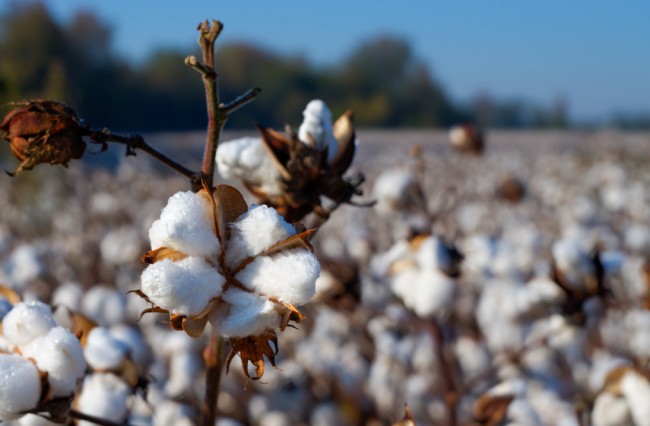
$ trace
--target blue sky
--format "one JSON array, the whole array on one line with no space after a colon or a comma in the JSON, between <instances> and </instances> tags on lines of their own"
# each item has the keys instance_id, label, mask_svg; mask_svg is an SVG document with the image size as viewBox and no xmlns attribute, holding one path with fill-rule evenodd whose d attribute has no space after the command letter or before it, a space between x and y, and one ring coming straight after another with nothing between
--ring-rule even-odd
<instances>
[{"instance_id":1,"label":"blue sky","mask_svg":"<svg viewBox=\"0 0 650 426\"><path fill-rule=\"evenodd\" d=\"M402 36L411 42L417 55L426 62L454 99L464 101L483 91L499 98L523 97L547 104L561 96L567 98L572 116L578 119L602 118L616 111L650 113L650 2L642 0L613 2L601 0L546 0L542 1L494 0L397 1L393 0L316 2L308 0L230 0L45 0L51 11L62 20L69 19L79 7L94 11L113 27L115 51L132 59L142 59L156 46L173 46L188 50L193 48L196 39L195 26L202 19L220 19L226 26L221 38L224 42L245 40L255 42L282 52L300 53L317 64L333 63L346 55L362 40L386 33Z\"/></svg>"}]
</instances>

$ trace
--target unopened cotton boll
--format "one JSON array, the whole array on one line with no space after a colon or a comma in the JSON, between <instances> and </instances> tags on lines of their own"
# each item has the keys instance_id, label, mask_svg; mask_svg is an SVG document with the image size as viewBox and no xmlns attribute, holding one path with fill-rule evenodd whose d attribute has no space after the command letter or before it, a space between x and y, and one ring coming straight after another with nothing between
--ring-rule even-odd
<instances>
[{"instance_id":1,"label":"unopened cotton boll","mask_svg":"<svg viewBox=\"0 0 650 426\"><path fill-rule=\"evenodd\" d=\"M240 179L254 186L259 187L262 192L269 195L279 195L283 192L279 184L280 173L272 158L266 151L260 138L245 137L240 139L233 140L220 143L217 149L216 158L217 167L220 175L227 179Z\"/></svg>"},{"instance_id":2,"label":"unopened cotton boll","mask_svg":"<svg viewBox=\"0 0 650 426\"><path fill-rule=\"evenodd\" d=\"M295 229L289 224L274 209L264 205L256 206L252 205L247 212L231 224L231 232L226 253L226 263L232 267L235 267L242 261L248 257L256 255L267 249L276 243L284 240L296 234Z\"/></svg>"},{"instance_id":3,"label":"unopened cotton boll","mask_svg":"<svg viewBox=\"0 0 650 426\"><path fill-rule=\"evenodd\" d=\"M45 335L37 338L23 348L23 356L34 360L39 370L48 373L48 381L52 397L66 397L72 395L76 389L77 381L83 377L86 365L80 342L69 330L62 327L54 327Z\"/></svg>"},{"instance_id":4,"label":"unopened cotton boll","mask_svg":"<svg viewBox=\"0 0 650 426\"><path fill-rule=\"evenodd\" d=\"M2 322L3 334L10 344L18 346L24 345L39 337L48 333L56 324L50 307L42 302L34 301L30 302L22 302L16 305L4 318Z\"/></svg>"},{"instance_id":5,"label":"unopened cotton boll","mask_svg":"<svg viewBox=\"0 0 650 426\"><path fill-rule=\"evenodd\" d=\"M96 370L113 370L119 368L124 361L128 353L129 349L127 345L111 336L108 330L102 327L95 327L89 332L84 350L84 356L90 367Z\"/></svg>"},{"instance_id":6,"label":"unopened cotton boll","mask_svg":"<svg viewBox=\"0 0 650 426\"><path fill-rule=\"evenodd\" d=\"M22 416L24 412L35 408L38 403L41 392L41 388L40 375L35 365L25 358L18 355L0 353L0 420L10 420L18 418Z\"/></svg>"},{"instance_id":7,"label":"unopened cotton boll","mask_svg":"<svg viewBox=\"0 0 650 426\"><path fill-rule=\"evenodd\" d=\"M307 105L303 113L304 120L299 128L298 136L300 140L308 145L312 145L312 140L316 145L312 147L322 152L327 148L328 156L328 164L331 164L338 154L339 145L333 133L331 112L325 103L321 100L312 100Z\"/></svg>"},{"instance_id":8,"label":"unopened cotton boll","mask_svg":"<svg viewBox=\"0 0 650 426\"><path fill-rule=\"evenodd\" d=\"M149 235L152 250L165 247L174 249L191 256L202 256L209 257L215 255L220 247L219 242L213 230L213 217L210 203L199 195L189 191L176 193L169 198L168 203L163 209L159 219L154 222L149 231Z\"/></svg>"},{"instance_id":9,"label":"unopened cotton boll","mask_svg":"<svg viewBox=\"0 0 650 426\"><path fill-rule=\"evenodd\" d=\"M190 257L177 261L166 259L157 262L147 267L143 272L141 278L142 290L154 304L173 313L179 313L189 315L199 314L206 306L210 299L220 296L225 279L217 270L202 259L197 257Z\"/></svg>"},{"instance_id":10,"label":"unopened cotton boll","mask_svg":"<svg viewBox=\"0 0 650 426\"><path fill-rule=\"evenodd\" d=\"M82 391L77 400L77 410L86 414L114 422L120 423L123 422L127 414L127 401L129 393L129 386L116 376L110 373L96 373L85 377L83 384ZM85 421L79 421L78 426L90 426L95 423Z\"/></svg>"},{"instance_id":11,"label":"unopened cotton boll","mask_svg":"<svg viewBox=\"0 0 650 426\"><path fill-rule=\"evenodd\" d=\"M294 249L278 253L272 256L259 256L236 276L243 284L259 293L291 304L302 305L309 301L315 295L315 283L320 273L320 265L315 255L306 249Z\"/></svg>"}]
</instances>

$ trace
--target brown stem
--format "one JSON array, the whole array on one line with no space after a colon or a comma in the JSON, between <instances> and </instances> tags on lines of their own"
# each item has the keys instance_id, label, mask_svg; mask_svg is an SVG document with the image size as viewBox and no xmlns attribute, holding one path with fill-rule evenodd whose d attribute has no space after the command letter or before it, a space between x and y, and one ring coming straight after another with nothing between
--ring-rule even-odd
<instances>
[{"instance_id":1,"label":"brown stem","mask_svg":"<svg viewBox=\"0 0 650 426\"><path fill-rule=\"evenodd\" d=\"M130 135L122 135L116 134L105 128L101 130L87 128L83 128L83 134L89 137L93 142L103 144L111 142L121 143L127 145L127 155L135 155L135 150L138 149L145 152L162 163L182 174L190 179L193 183L198 180L200 183L200 175L178 163L152 146L148 144L142 136L138 134Z\"/></svg>"},{"instance_id":2,"label":"brown stem","mask_svg":"<svg viewBox=\"0 0 650 426\"><path fill-rule=\"evenodd\" d=\"M447 410L448 421L450 426L457 426L457 421L456 408L459 395L452 374L452 370L445 355L445 341L441 326L435 318L427 322L427 328L433 337L435 345L437 362L442 376L445 387L445 392L444 399Z\"/></svg>"},{"instance_id":3,"label":"brown stem","mask_svg":"<svg viewBox=\"0 0 650 426\"><path fill-rule=\"evenodd\" d=\"M204 426L214 426L217 416L217 405L220 386L221 373L223 369L223 357L221 354L222 350L222 340L213 328L208 345L205 349L203 353L206 370L206 385L205 396L202 411L202 420L201 424Z\"/></svg>"},{"instance_id":4,"label":"brown stem","mask_svg":"<svg viewBox=\"0 0 650 426\"><path fill-rule=\"evenodd\" d=\"M127 423L118 423L108 420L100 418L90 415L82 413L73 409L69 410L69 417L89 422L99 425L106 426L124 426L129 424Z\"/></svg>"},{"instance_id":5,"label":"brown stem","mask_svg":"<svg viewBox=\"0 0 650 426\"><path fill-rule=\"evenodd\" d=\"M229 114L245 105L255 99L261 92L261 88L257 87L256 88L250 89L245 93L229 103L225 105L221 105L220 108L228 114Z\"/></svg>"}]
</instances>

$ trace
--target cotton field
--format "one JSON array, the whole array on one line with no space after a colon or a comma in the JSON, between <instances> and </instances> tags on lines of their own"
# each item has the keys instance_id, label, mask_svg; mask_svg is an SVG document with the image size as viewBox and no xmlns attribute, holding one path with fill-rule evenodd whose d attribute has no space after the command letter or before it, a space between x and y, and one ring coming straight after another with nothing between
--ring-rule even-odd
<instances>
[{"instance_id":1,"label":"cotton field","mask_svg":"<svg viewBox=\"0 0 650 426\"><path fill-rule=\"evenodd\" d=\"M240 190L244 198L233 218L213 227L210 202L191 192L188 180L163 169L140 153L125 158L119 146L65 168L41 165L18 176L0 178L0 270L2 331L0 361L0 419L15 425L43 425L68 418L56 416L58 406L120 425L190 425L198 422L205 389L204 354L213 328L227 327L226 336L246 336L270 326L284 331L255 345L268 345L270 353L252 354L247 342L228 339L220 351L230 364L219 385L217 425L391 425L411 413L401 424L432 425L650 425L650 310L650 142L650 134L606 132L488 132L480 153L458 150L446 131L388 131L356 130L356 156L327 179L363 172L365 180L345 188L362 192L327 210L328 216L293 223L257 203L261 192L276 202L278 173L257 146L258 134L224 134L220 145L222 182ZM203 135L153 134L146 141L179 158L199 158ZM323 114L321 105L310 105L299 133L311 135L314 148L328 153L327 163L336 169L338 147L328 115L324 137L302 128L318 124L312 115ZM206 256L222 252L228 276L224 278ZM204 294L178 286L178 282L193 281ZM8 157L2 167L13 171L16 162ZM227 288L232 274L242 286ZM94 420L77 417L79 424L94 424ZM259 180L259 185L241 183L248 178Z\"/></svg>"}]
</instances>

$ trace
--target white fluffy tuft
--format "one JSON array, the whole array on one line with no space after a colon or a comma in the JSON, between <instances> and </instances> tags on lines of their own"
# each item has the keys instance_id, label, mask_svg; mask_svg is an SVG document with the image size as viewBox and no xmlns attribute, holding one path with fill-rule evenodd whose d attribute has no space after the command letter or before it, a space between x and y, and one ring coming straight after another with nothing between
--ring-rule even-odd
<instances>
[{"instance_id":1,"label":"white fluffy tuft","mask_svg":"<svg viewBox=\"0 0 650 426\"><path fill-rule=\"evenodd\" d=\"M223 335L229 337L242 337L258 335L267 330L277 328L280 324L281 319L279 314L275 309L274 303L258 295L233 288L225 292L221 298L231 306L224 306L220 309L216 310L210 317L210 323Z\"/></svg>"},{"instance_id":2,"label":"white fluffy tuft","mask_svg":"<svg viewBox=\"0 0 650 426\"><path fill-rule=\"evenodd\" d=\"M224 282L224 277L218 273L216 269L199 257L189 257L176 262L165 259L147 267L142 274L142 290L154 304L173 313L196 315L204 309L210 299L220 296Z\"/></svg>"},{"instance_id":3,"label":"white fluffy tuft","mask_svg":"<svg viewBox=\"0 0 650 426\"><path fill-rule=\"evenodd\" d=\"M259 256L241 272L236 275L239 280L253 290L268 297L274 297L285 302L296 305L302 305L308 302L315 294L315 283L320 273L320 265L315 255L306 249L296 249L282 252L272 256Z\"/></svg>"},{"instance_id":4,"label":"white fluffy tuft","mask_svg":"<svg viewBox=\"0 0 650 426\"><path fill-rule=\"evenodd\" d=\"M127 399L130 392L127 384L111 373L101 374L96 373L85 378L81 395L77 399L77 408L80 412L114 422L121 423L124 421L127 415ZM83 421L79 421L78 426L90 426L94 423Z\"/></svg>"},{"instance_id":5,"label":"white fluffy tuft","mask_svg":"<svg viewBox=\"0 0 650 426\"><path fill-rule=\"evenodd\" d=\"M149 234L152 249L157 249L161 247L168 247L182 252L191 256L201 256L210 257L215 255L219 249L219 242L213 229L213 218L210 204L200 196L190 191L186 192L179 192L170 197L167 205L163 208L160 218L153 223L150 229Z\"/></svg>"},{"instance_id":6,"label":"white fluffy tuft","mask_svg":"<svg viewBox=\"0 0 650 426\"><path fill-rule=\"evenodd\" d=\"M10 344L19 346L27 344L36 338L46 334L56 325L51 309L47 304L36 301L18 303L4 318L2 323L3 329L3 334Z\"/></svg>"},{"instance_id":7,"label":"white fluffy tuft","mask_svg":"<svg viewBox=\"0 0 650 426\"><path fill-rule=\"evenodd\" d=\"M232 224L231 233L226 252L226 262L231 267L236 267L238 263L250 256L256 255L276 243L286 239L296 234L295 229L289 224L284 219L276 210L265 205L252 205L247 212Z\"/></svg>"},{"instance_id":8,"label":"white fluffy tuft","mask_svg":"<svg viewBox=\"0 0 650 426\"><path fill-rule=\"evenodd\" d=\"M86 292L81 303L81 310L83 314L101 326L108 326L122 322L126 314L126 296L121 292L116 289L105 286L95 286Z\"/></svg>"},{"instance_id":9,"label":"white fluffy tuft","mask_svg":"<svg viewBox=\"0 0 650 426\"><path fill-rule=\"evenodd\" d=\"M307 105L303 113L303 121L299 129L298 136L301 141L306 144L312 145L312 139L317 145L313 147L321 151L328 150L328 162L330 165L338 153L339 145L333 133L331 112L325 103L321 100L312 100Z\"/></svg>"},{"instance_id":10,"label":"white fluffy tuft","mask_svg":"<svg viewBox=\"0 0 650 426\"><path fill-rule=\"evenodd\" d=\"M126 344L116 339L110 334L108 330L102 327L95 327L89 332L84 350L84 355L89 366L96 370L113 370L118 368L124 361L128 353L129 349Z\"/></svg>"},{"instance_id":11,"label":"white fluffy tuft","mask_svg":"<svg viewBox=\"0 0 650 426\"><path fill-rule=\"evenodd\" d=\"M77 381L83 377L86 365L80 342L69 330L62 327L54 327L47 334L34 340L23 349L23 355L34 360L39 370L48 373L48 380L52 397L66 397L72 395L76 388Z\"/></svg>"},{"instance_id":12,"label":"white fluffy tuft","mask_svg":"<svg viewBox=\"0 0 650 426\"><path fill-rule=\"evenodd\" d=\"M3 354L0 354L0 420L9 420L18 418L22 416L21 412L35 408L39 400L41 392L40 375L35 365L26 359L18 355Z\"/></svg>"}]
</instances>

